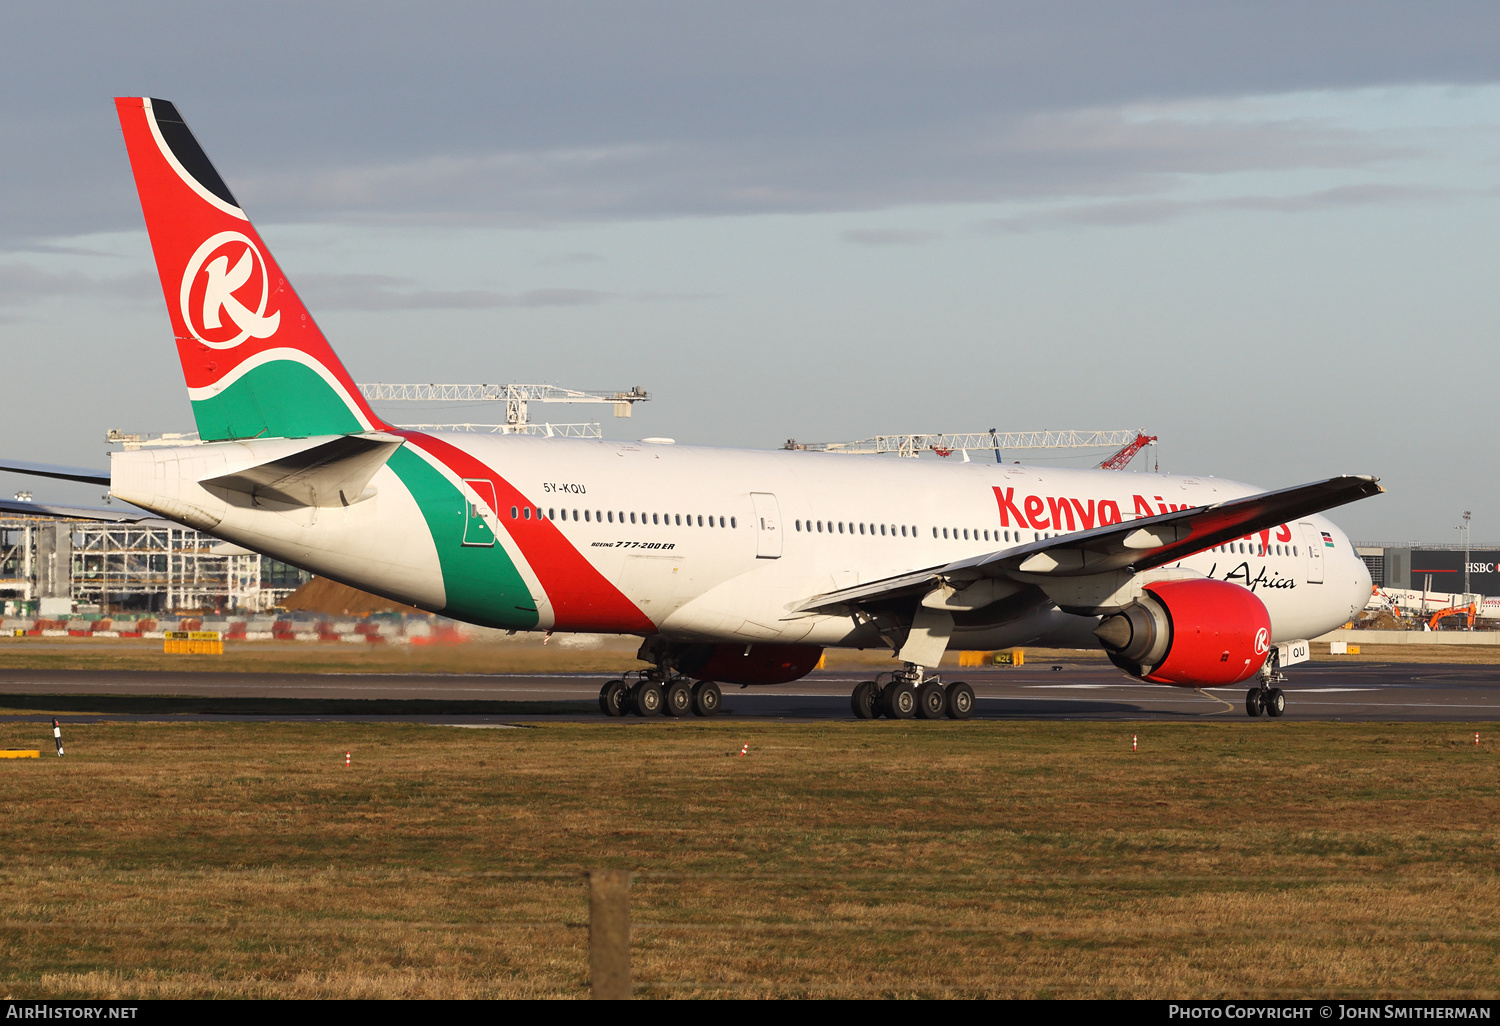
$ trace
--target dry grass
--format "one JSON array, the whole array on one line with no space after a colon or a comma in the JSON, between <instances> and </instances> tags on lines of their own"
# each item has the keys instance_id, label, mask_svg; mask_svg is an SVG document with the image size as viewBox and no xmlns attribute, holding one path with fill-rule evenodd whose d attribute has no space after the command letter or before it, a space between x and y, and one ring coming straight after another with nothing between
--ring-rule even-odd
<instances>
[{"instance_id":1,"label":"dry grass","mask_svg":"<svg viewBox=\"0 0 1500 1026\"><path fill-rule=\"evenodd\" d=\"M1372 644L1360 638L1359 632L1350 632L1348 643L1362 649L1358 655L1330 655L1328 643L1313 644L1311 655L1319 663L1403 663L1489 665L1500 664L1500 645L1406 645Z\"/></svg>"},{"instance_id":2,"label":"dry grass","mask_svg":"<svg viewBox=\"0 0 1500 1026\"><path fill-rule=\"evenodd\" d=\"M367 723L101 724L67 727L68 757L0 765L6 842L0 892L0 992L16 996L584 996L587 986L585 869L613 866L638 870L632 896L637 993L655 996L1495 996L1499 988L1500 758L1465 725L1006 723L690 723L662 721L489 730ZM46 727L4 724L0 745L45 744Z\"/></svg>"}]
</instances>

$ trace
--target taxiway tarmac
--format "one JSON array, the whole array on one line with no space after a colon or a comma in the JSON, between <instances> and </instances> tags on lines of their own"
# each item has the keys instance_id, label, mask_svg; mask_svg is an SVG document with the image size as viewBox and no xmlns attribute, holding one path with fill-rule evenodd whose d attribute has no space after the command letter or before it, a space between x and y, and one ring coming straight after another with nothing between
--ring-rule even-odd
<instances>
[{"instance_id":1,"label":"taxiway tarmac","mask_svg":"<svg viewBox=\"0 0 1500 1026\"><path fill-rule=\"evenodd\" d=\"M36 720L55 710L73 721L192 719L398 720L469 725L566 720L608 722L596 705L601 674L392 675L32 670L0 670L0 721ZM1500 665L1313 663L1292 668L1286 685L1287 720L1404 721L1500 721ZM1112 667L1098 663L971 670L944 676L969 681L977 694L976 719L1169 720L1244 718L1244 686L1195 690L1145 684L1131 680ZM848 695L861 675L830 670L788 684L743 689L725 686L723 716L806 720L851 718Z\"/></svg>"}]
</instances>

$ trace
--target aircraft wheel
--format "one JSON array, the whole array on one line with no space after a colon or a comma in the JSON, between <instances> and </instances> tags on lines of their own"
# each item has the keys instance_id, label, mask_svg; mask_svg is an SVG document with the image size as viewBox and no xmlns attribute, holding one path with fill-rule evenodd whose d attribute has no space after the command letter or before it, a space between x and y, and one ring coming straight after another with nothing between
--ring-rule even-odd
<instances>
[{"instance_id":1,"label":"aircraft wheel","mask_svg":"<svg viewBox=\"0 0 1500 1026\"><path fill-rule=\"evenodd\" d=\"M722 706L722 692L716 683L712 681L701 681L692 687L692 710L694 714L703 717L710 717L718 714Z\"/></svg>"},{"instance_id":2,"label":"aircraft wheel","mask_svg":"<svg viewBox=\"0 0 1500 1026\"><path fill-rule=\"evenodd\" d=\"M858 684L853 690L851 697L851 704L854 716L859 719L872 719L877 717L878 713L877 707L879 692L876 684L872 681L865 681Z\"/></svg>"},{"instance_id":3,"label":"aircraft wheel","mask_svg":"<svg viewBox=\"0 0 1500 1026\"><path fill-rule=\"evenodd\" d=\"M686 716L693 711L694 698L692 687L688 681L680 677L668 683L663 692L663 710L668 716L675 717Z\"/></svg>"},{"instance_id":4,"label":"aircraft wheel","mask_svg":"<svg viewBox=\"0 0 1500 1026\"><path fill-rule=\"evenodd\" d=\"M1249 690L1246 696L1245 706L1247 715L1253 718L1258 718L1264 710L1262 689L1257 687Z\"/></svg>"},{"instance_id":5,"label":"aircraft wheel","mask_svg":"<svg viewBox=\"0 0 1500 1026\"><path fill-rule=\"evenodd\" d=\"M627 711L626 705L629 690L626 684L621 680L612 680L604 683L599 696L599 702L601 710L606 716L619 717L626 715Z\"/></svg>"},{"instance_id":6,"label":"aircraft wheel","mask_svg":"<svg viewBox=\"0 0 1500 1026\"><path fill-rule=\"evenodd\" d=\"M631 689L631 709L637 716L648 717L657 715L662 711L663 699L663 689L658 682L651 680L641 680Z\"/></svg>"},{"instance_id":7,"label":"aircraft wheel","mask_svg":"<svg viewBox=\"0 0 1500 1026\"><path fill-rule=\"evenodd\" d=\"M915 715L918 703L917 689L909 684L894 681L887 685L882 695L884 714L893 719L910 719Z\"/></svg>"},{"instance_id":8,"label":"aircraft wheel","mask_svg":"<svg viewBox=\"0 0 1500 1026\"><path fill-rule=\"evenodd\" d=\"M966 682L954 682L946 688L946 713L949 718L965 720L972 716L975 703L975 696L971 687Z\"/></svg>"},{"instance_id":9,"label":"aircraft wheel","mask_svg":"<svg viewBox=\"0 0 1500 1026\"><path fill-rule=\"evenodd\" d=\"M1286 705L1283 691L1279 688L1271 688L1262 701L1266 712L1270 717L1278 718L1284 715Z\"/></svg>"},{"instance_id":10,"label":"aircraft wheel","mask_svg":"<svg viewBox=\"0 0 1500 1026\"><path fill-rule=\"evenodd\" d=\"M938 719L943 718L945 712L946 700L942 685L934 681L925 683L918 689L917 698L916 717L924 719Z\"/></svg>"}]
</instances>

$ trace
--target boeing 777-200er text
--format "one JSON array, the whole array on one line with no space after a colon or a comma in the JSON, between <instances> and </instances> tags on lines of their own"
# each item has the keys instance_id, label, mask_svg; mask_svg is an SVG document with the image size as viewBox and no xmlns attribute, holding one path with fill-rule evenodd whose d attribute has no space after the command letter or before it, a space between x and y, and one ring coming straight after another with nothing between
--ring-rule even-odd
<instances>
[{"instance_id":1,"label":"boeing 777-200er text","mask_svg":"<svg viewBox=\"0 0 1500 1026\"><path fill-rule=\"evenodd\" d=\"M420 432L388 426L373 412L172 103L147 97L115 100L202 444L113 452L109 473L11 462L0 468L108 484L112 495L154 514L352 586L471 623L506 629L639 634L648 671L604 685L600 703L607 714L714 714L721 704L718 682L746 685L791 682L812 670L825 647L890 648L895 669L853 689L855 716L968 718L975 708L972 688L933 675L945 651L1026 645L1103 648L1119 668L1142 680L1191 688L1249 683L1247 711L1282 714L1281 668L1306 657L1308 639L1339 626L1366 604L1372 581L1349 541L1320 511L1383 491L1372 477L1345 476L1266 493L1223 479L692 447L672 444Z\"/></svg>"}]
</instances>

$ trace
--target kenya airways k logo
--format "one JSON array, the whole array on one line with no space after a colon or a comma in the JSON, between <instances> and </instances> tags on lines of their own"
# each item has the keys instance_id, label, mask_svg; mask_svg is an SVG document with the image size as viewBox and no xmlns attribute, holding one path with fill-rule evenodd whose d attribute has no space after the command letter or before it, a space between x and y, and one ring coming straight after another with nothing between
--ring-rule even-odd
<instances>
[{"instance_id":1,"label":"kenya airways k logo","mask_svg":"<svg viewBox=\"0 0 1500 1026\"><path fill-rule=\"evenodd\" d=\"M279 326L280 312L265 313L269 297L269 276L264 258L254 242L242 233L228 231L213 235L199 247L185 268L181 286L181 312L189 331L204 344L217 349L231 349L251 337L262 339L272 336Z\"/></svg>"}]
</instances>

